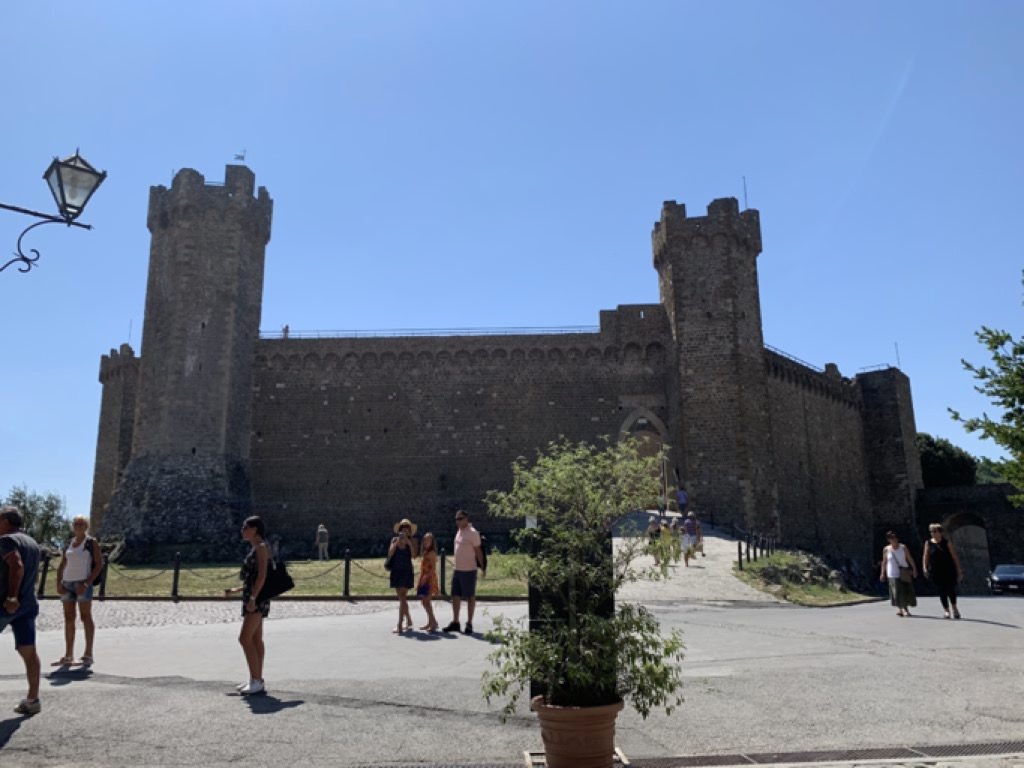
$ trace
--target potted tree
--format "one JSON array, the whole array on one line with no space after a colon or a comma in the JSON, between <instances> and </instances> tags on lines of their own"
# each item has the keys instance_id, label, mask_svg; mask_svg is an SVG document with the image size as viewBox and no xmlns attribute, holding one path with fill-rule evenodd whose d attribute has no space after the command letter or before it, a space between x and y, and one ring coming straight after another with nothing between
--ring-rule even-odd
<instances>
[{"instance_id":1,"label":"potted tree","mask_svg":"<svg viewBox=\"0 0 1024 768\"><path fill-rule=\"evenodd\" d=\"M562 440L551 443L532 464L521 458L514 463L512 490L489 492L486 505L494 516L531 522L514 533L526 555L519 566L535 594L543 595L540 611L529 624L498 616L490 639L500 645L489 657L493 668L484 674L483 691L488 703L494 698L504 699L503 718L513 713L524 691L533 681L544 692L530 701L540 721L548 767L610 768L613 763L615 718L627 701L645 718L657 706L669 713L681 702L683 643L678 630L664 635L652 614L641 605L629 603L612 608L615 591L627 582L667 572L638 567L635 560L650 547L635 529L611 547L612 528L629 513L650 508L659 491L660 455L644 456L636 440L594 445Z\"/></svg>"}]
</instances>

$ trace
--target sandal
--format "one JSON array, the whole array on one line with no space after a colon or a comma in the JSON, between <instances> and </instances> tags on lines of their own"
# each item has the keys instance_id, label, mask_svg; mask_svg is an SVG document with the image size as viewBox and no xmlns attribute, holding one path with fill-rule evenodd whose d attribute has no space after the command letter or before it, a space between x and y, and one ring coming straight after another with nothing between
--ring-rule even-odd
<instances>
[{"instance_id":1,"label":"sandal","mask_svg":"<svg viewBox=\"0 0 1024 768\"><path fill-rule=\"evenodd\" d=\"M51 666L56 667L65 666L69 666L75 663L73 657L65 656L57 661L51 663Z\"/></svg>"},{"instance_id":2,"label":"sandal","mask_svg":"<svg viewBox=\"0 0 1024 768\"><path fill-rule=\"evenodd\" d=\"M80 660L81 665L86 666L91 666L94 662L93 656L83 655Z\"/></svg>"}]
</instances>

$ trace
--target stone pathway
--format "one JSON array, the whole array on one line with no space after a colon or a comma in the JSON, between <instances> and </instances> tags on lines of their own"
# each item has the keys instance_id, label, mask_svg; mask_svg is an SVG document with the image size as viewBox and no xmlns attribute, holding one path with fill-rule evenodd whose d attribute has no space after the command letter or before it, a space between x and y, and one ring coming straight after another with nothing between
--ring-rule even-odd
<instances>
[{"instance_id":1,"label":"stone pathway","mask_svg":"<svg viewBox=\"0 0 1024 768\"><path fill-rule=\"evenodd\" d=\"M776 606L786 603L773 596L755 589L741 581L733 574L732 566L736 558L736 542L715 532L705 531L705 556L692 559L688 568L681 562L677 565L670 566L668 578L654 581L642 581L627 585L619 593L620 600L648 603L667 602L697 603L711 605L753 605ZM645 555L636 562L641 567L653 567L653 558Z\"/></svg>"}]
</instances>

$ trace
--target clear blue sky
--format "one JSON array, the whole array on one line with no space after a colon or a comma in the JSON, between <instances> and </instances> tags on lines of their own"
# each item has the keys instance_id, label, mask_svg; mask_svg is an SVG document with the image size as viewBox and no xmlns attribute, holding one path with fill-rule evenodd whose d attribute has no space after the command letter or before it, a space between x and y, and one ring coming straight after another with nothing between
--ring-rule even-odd
<instances>
[{"instance_id":1,"label":"clear blue sky","mask_svg":"<svg viewBox=\"0 0 1024 768\"><path fill-rule=\"evenodd\" d=\"M958 360L983 357L972 334L982 324L1021 330L1021 127L1024 122L1024 3L637 2L277 2L69 3L40 0L1 5L0 202L45 209L52 205L40 175L54 154L81 153L110 175L84 215L94 232L44 226L28 244L43 251L41 266L29 274L0 273L3 367L0 382L0 494L17 483L66 495L72 513L88 512L100 396L99 355L128 338L139 349L149 238L145 224L148 186L170 183L173 170L191 166L216 182L239 151L275 200L274 232L268 251L263 329L355 329L596 324L599 309L658 300L649 236L663 200L676 199L698 214L713 197L742 196L742 176L763 222L762 307L766 342L813 363L837 362L847 376L874 364L900 362L912 381L918 429L951 438L975 453L996 455L949 420L947 405L975 414L985 406ZM7 253L28 219L0 211L0 253Z\"/></svg>"}]
</instances>

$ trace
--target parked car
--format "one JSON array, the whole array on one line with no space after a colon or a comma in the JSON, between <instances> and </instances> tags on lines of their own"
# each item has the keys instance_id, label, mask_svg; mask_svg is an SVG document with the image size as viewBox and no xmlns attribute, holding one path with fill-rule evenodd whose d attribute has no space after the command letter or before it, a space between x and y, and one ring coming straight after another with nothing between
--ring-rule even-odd
<instances>
[{"instance_id":1,"label":"parked car","mask_svg":"<svg viewBox=\"0 0 1024 768\"><path fill-rule=\"evenodd\" d=\"M998 564L987 578L990 594L997 594L1014 593L1024 595L1024 565L1014 564Z\"/></svg>"}]
</instances>

